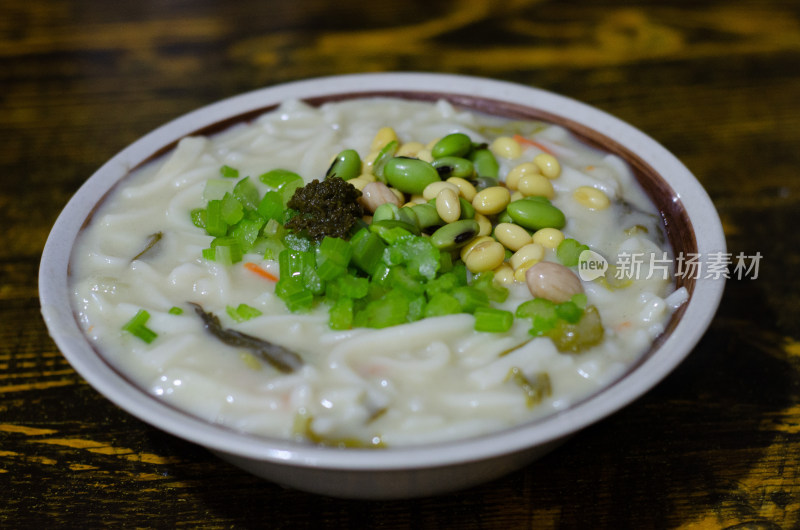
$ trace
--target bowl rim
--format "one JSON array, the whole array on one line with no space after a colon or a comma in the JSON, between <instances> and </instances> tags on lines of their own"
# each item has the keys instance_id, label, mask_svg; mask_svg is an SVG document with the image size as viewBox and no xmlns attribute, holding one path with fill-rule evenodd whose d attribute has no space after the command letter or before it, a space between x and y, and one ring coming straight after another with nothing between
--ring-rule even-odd
<instances>
[{"instance_id":1,"label":"bowl rim","mask_svg":"<svg viewBox=\"0 0 800 530\"><path fill-rule=\"evenodd\" d=\"M603 111L570 98L541 89L499 80L460 75L412 72L402 73L389 72L320 77L262 88L213 103L173 119L130 144L104 164L75 193L56 220L42 253L39 275L39 290L42 314L52 338L74 369L105 397L135 417L162 430L215 451L256 460L300 466L357 471L393 470L449 466L519 452L566 437L608 416L636 400L667 376L691 351L710 324L723 295L724 279L700 277L694 282L692 298L682 307L683 315L670 335L645 359L619 379L562 411L494 433L461 440L381 450L322 447L239 432L208 422L156 399L115 371L93 348L74 318L69 290L69 262L74 241L95 207L124 175L189 134L212 129L273 106L287 99L309 100L341 96L354 97L366 93L439 93L461 98L495 100L541 110L600 131L640 156L660 174L674 192L673 200L681 202L693 226L698 253L702 256L727 250L722 225L711 199L691 172L673 155L647 134Z\"/></svg>"}]
</instances>

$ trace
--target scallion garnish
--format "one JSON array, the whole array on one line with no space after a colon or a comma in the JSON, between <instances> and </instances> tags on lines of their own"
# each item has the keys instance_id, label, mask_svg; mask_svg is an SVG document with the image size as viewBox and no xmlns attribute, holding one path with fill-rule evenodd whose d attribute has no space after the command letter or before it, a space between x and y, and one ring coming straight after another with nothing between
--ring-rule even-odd
<instances>
[{"instance_id":1,"label":"scallion garnish","mask_svg":"<svg viewBox=\"0 0 800 530\"><path fill-rule=\"evenodd\" d=\"M478 307L475 311L475 328L477 331L494 332L505 332L509 330L513 324L514 316L510 311L489 307Z\"/></svg>"},{"instance_id":2,"label":"scallion garnish","mask_svg":"<svg viewBox=\"0 0 800 530\"><path fill-rule=\"evenodd\" d=\"M145 309L140 309L121 329L131 334L149 344L158 337L157 333L146 327L146 323L150 317L150 315Z\"/></svg>"},{"instance_id":3,"label":"scallion garnish","mask_svg":"<svg viewBox=\"0 0 800 530\"><path fill-rule=\"evenodd\" d=\"M229 305L225 308L227 313L234 321L241 323L261 315L262 311L243 303L235 307Z\"/></svg>"}]
</instances>

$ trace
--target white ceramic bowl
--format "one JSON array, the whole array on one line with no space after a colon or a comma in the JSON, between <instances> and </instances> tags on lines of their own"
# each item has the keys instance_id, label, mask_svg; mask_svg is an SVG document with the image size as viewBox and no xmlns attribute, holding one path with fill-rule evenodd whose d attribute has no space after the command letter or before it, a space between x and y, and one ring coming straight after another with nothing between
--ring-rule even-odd
<instances>
[{"instance_id":1,"label":"white ceramic bowl","mask_svg":"<svg viewBox=\"0 0 800 530\"><path fill-rule=\"evenodd\" d=\"M93 209L112 187L132 169L170 147L187 135L212 132L267 111L285 99L300 98L313 103L373 95L391 95L411 99L431 100L443 97L455 104L494 114L544 119L562 124L579 136L627 159L664 217L674 252L695 252L704 257L726 249L720 220L707 194L685 166L650 137L610 115L579 102L541 90L499 81L452 75L412 73L391 73L338 76L290 83L251 92L204 107L172 121L141 138L108 161L76 193L57 220L42 254L39 283L42 312L51 335L72 366L98 391L126 411L160 429L210 449L224 459L259 476L298 489L341 497L366 498L397 498L423 496L450 491L487 481L526 465L574 433L624 407L656 385L684 359L707 329L721 298L724 282L702 277L684 282L691 299L678 310L655 345L616 382L557 414L493 434L455 442L382 450L335 449L249 435L208 423L157 400L116 372L92 347L78 325L70 302L68 265L74 241Z\"/></svg>"}]
</instances>

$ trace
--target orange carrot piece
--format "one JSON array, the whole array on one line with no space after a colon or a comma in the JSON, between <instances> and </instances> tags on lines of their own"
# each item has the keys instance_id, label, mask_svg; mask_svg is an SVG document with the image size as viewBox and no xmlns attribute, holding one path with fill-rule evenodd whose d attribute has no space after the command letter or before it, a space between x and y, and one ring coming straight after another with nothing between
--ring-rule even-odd
<instances>
[{"instance_id":1,"label":"orange carrot piece","mask_svg":"<svg viewBox=\"0 0 800 530\"><path fill-rule=\"evenodd\" d=\"M524 137L516 133L513 137L516 141L522 144L527 144L536 147L549 154L554 155L552 151L544 145L538 142Z\"/></svg>"},{"instance_id":2,"label":"orange carrot piece","mask_svg":"<svg viewBox=\"0 0 800 530\"><path fill-rule=\"evenodd\" d=\"M244 264L245 268L264 278L275 282L279 281L279 278L275 276L268 271L256 264L252 262L248 262Z\"/></svg>"}]
</instances>

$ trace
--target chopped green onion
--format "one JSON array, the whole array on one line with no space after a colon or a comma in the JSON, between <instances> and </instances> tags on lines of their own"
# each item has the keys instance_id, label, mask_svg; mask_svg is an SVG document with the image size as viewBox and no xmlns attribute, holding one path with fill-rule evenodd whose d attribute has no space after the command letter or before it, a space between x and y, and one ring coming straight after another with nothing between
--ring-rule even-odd
<instances>
[{"instance_id":1,"label":"chopped green onion","mask_svg":"<svg viewBox=\"0 0 800 530\"><path fill-rule=\"evenodd\" d=\"M570 300L572 302L576 305L582 310L586 308L588 301L587 295L584 293L579 293L572 296Z\"/></svg>"},{"instance_id":2,"label":"chopped green onion","mask_svg":"<svg viewBox=\"0 0 800 530\"><path fill-rule=\"evenodd\" d=\"M268 191L260 201L257 208L257 212L267 220L275 220L280 223L285 222L285 207L284 202L279 192L273 191Z\"/></svg>"},{"instance_id":3,"label":"chopped green onion","mask_svg":"<svg viewBox=\"0 0 800 530\"><path fill-rule=\"evenodd\" d=\"M256 210L260 201L259 192L258 188L253 183L250 179L250 177L246 177L235 184L233 191L233 195L243 206L246 210Z\"/></svg>"},{"instance_id":4,"label":"chopped green onion","mask_svg":"<svg viewBox=\"0 0 800 530\"><path fill-rule=\"evenodd\" d=\"M461 306L461 311L467 313L473 313L480 307L489 307L489 299L486 293L471 286L459 286L452 291L452 295L458 300Z\"/></svg>"},{"instance_id":5,"label":"chopped green onion","mask_svg":"<svg viewBox=\"0 0 800 530\"><path fill-rule=\"evenodd\" d=\"M169 314L174 315L179 315L183 314L184 310L181 308L177 306L172 306L168 311Z\"/></svg>"},{"instance_id":6,"label":"chopped green onion","mask_svg":"<svg viewBox=\"0 0 800 530\"><path fill-rule=\"evenodd\" d=\"M237 263L242 260L242 252L241 248L236 240L232 238L225 237L212 240L211 249L204 249L203 254L204 258L217 262L224 265L231 265ZM207 251L211 251L207 255Z\"/></svg>"},{"instance_id":7,"label":"chopped green onion","mask_svg":"<svg viewBox=\"0 0 800 530\"><path fill-rule=\"evenodd\" d=\"M383 262L379 262L372 277L372 283L382 286L389 286L389 278L391 271L390 267Z\"/></svg>"},{"instance_id":8,"label":"chopped green onion","mask_svg":"<svg viewBox=\"0 0 800 530\"><path fill-rule=\"evenodd\" d=\"M314 295L320 295L324 293L326 289L326 283L330 278L326 276L323 276L322 268L317 269L309 264L305 264L303 268L302 279L303 277L303 283L306 289L310 291Z\"/></svg>"},{"instance_id":9,"label":"chopped green onion","mask_svg":"<svg viewBox=\"0 0 800 530\"><path fill-rule=\"evenodd\" d=\"M206 183L203 194L203 198L207 201L216 200L221 200L226 193L231 193L233 190L233 184L230 180L216 179L209 179Z\"/></svg>"},{"instance_id":10,"label":"chopped green onion","mask_svg":"<svg viewBox=\"0 0 800 530\"><path fill-rule=\"evenodd\" d=\"M372 276L381 260L384 251L387 247L381 238L367 229L362 229L351 238L352 256L352 261L354 265L364 272Z\"/></svg>"},{"instance_id":11,"label":"chopped green onion","mask_svg":"<svg viewBox=\"0 0 800 530\"><path fill-rule=\"evenodd\" d=\"M458 299L452 295L444 292L439 292L430 298L425 309L425 317L430 317L447 315L461 312L461 305Z\"/></svg>"},{"instance_id":12,"label":"chopped green onion","mask_svg":"<svg viewBox=\"0 0 800 530\"><path fill-rule=\"evenodd\" d=\"M291 232L284 234L283 241L284 245L288 248L293 250L302 251L308 251L312 248L312 243L309 239Z\"/></svg>"},{"instance_id":13,"label":"chopped green onion","mask_svg":"<svg viewBox=\"0 0 800 530\"><path fill-rule=\"evenodd\" d=\"M346 273L347 269L332 260L327 260L318 265L317 272L322 279L326 281L332 280Z\"/></svg>"},{"instance_id":14,"label":"chopped green onion","mask_svg":"<svg viewBox=\"0 0 800 530\"><path fill-rule=\"evenodd\" d=\"M227 165L223 165L220 169L221 175L226 178L238 178L239 174L238 170Z\"/></svg>"},{"instance_id":15,"label":"chopped green onion","mask_svg":"<svg viewBox=\"0 0 800 530\"><path fill-rule=\"evenodd\" d=\"M502 303L506 300L509 294L508 289L494 282L494 274L491 270L486 272L483 272L474 277L471 286L486 293L490 301Z\"/></svg>"},{"instance_id":16,"label":"chopped green onion","mask_svg":"<svg viewBox=\"0 0 800 530\"><path fill-rule=\"evenodd\" d=\"M273 190L280 190L287 185L293 182L300 181L302 184L303 180L297 173L283 169L274 169L259 176L259 180Z\"/></svg>"},{"instance_id":17,"label":"chopped green onion","mask_svg":"<svg viewBox=\"0 0 800 530\"><path fill-rule=\"evenodd\" d=\"M286 249L279 254L279 261L280 275L281 279L297 278L301 278L306 267L313 267L315 264L312 253L290 249Z\"/></svg>"},{"instance_id":18,"label":"chopped green onion","mask_svg":"<svg viewBox=\"0 0 800 530\"><path fill-rule=\"evenodd\" d=\"M277 260L279 255L286 247L280 239L272 238L265 238L261 241L261 245L263 245L263 255L265 259L272 260Z\"/></svg>"},{"instance_id":19,"label":"chopped green onion","mask_svg":"<svg viewBox=\"0 0 800 530\"><path fill-rule=\"evenodd\" d=\"M336 300L342 297L354 299L360 299L365 297L369 294L370 283L367 278L362 278L349 275L343 275L338 277L333 281L327 283L325 295L329 300Z\"/></svg>"},{"instance_id":20,"label":"chopped green onion","mask_svg":"<svg viewBox=\"0 0 800 530\"><path fill-rule=\"evenodd\" d=\"M578 265L580 254L585 250L589 250L588 246L582 244L574 239L568 238L561 241L556 250L557 257L564 266L571 267Z\"/></svg>"},{"instance_id":21,"label":"chopped green onion","mask_svg":"<svg viewBox=\"0 0 800 530\"><path fill-rule=\"evenodd\" d=\"M294 194L297 188L304 186L304 181L301 176L291 171L283 169L274 169L260 176L259 179L266 185L280 194L284 203L288 203Z\"/></svg>"},{"instance_id":22,"label":"chopped green onion","mask_svg":"<svg viewBox=\"0 0 800 530\"><path fill-rule=\"evenodd\" d=\"M554 328L559 318L556 312L556 304L549 300L542 298L535 298L519 305L516 311L516 316L520 318L530 318L532 322L532 326L529 331L530 335L539 336L543 335Z\"/></svg>"},{"instance_id":23,"label":"chopped green onion","mask_svg":"<svg viewBox=\"0 0 800 530\"><path fill-rule=\"evenodd\" d=\"M388 291L384 296L377 300L371 301L360 311L356 315L354 322L354 326L360 326L374 328L383 328L401 324L407 322L407 317L409 309L409 303L408 299L397 291Z\"/></svg>"},{"instance_id":24,"label":"chopped green onion","mask_svg":"<svg viewBox=\"0 0 800 530\"><path fill-rule=\"evenodd\" d=\"M226 312L235 321L240 323L261 315L263 313L255 308L246 304L242 303L235 308L230 305L226 306Z\"/></svg>"},{"instance_id":25,"label":"chopped green onion","mask_svg":"<svg viewBox=\"0 0 800 530\"><path fill-rule=\"evenodd\" d=\"M243 217L243 206L232 194L226 193L222 200L221 207L221 218L229 225L234 225L240 221Z\"/></svg>"},{"instance_id":26,"label":"chopped green onion","mask_svg":"<svg viewBox=\"0 0 800 530\"><path fill-rule=\"evenodd\" d=\"M520 318L533 318L535 315L543 318L557 318L555 308L555 303L550 300L543 298L534 298L519 305L516 310L516 316Z\"/></svg>"},{"instance_id":27,"label":"chopped green onion","mask_svg":"<svg viewBox=\"0 0 800 530\"><path fill-rule=\"evenodd\" d=\"M583 309L579 308L572 300L555 305L555 311L558 317L570 323L577 323L581 318L583 314Z\"/></svg>"},{"instance_id":28,"label":"chopped green onion","mask_svg":"<svg viewBox=\"0 0 800 530\"><path fill-rule=\"evenodd\" d=\"M427 299L425 295L421 295L409 301L409 309L407 317L408 321L413 322L421 319L425 317L426 310L427 306Z\"/></svg>"},{"instance_id":29,"label":"chopped green onion","mask_svg":"<svg viewBox=\"0 0 800 530\"><path fill-rule=\"evenodd\" d=\"M329 325L331 329L340 330L351 329L353 325L354 311L354 303L352 298L342 297L337 300L330 308L329 313Z\"/></svg>"},{"instance_id":30,"label":"chopped green onion","mask_svg":"<svg viewBox=\"0 0 800 530\"><path fill-rule=\"evenodd\" d=\"M264 224L263 218L259 218L253 219L242 219L234 228L230 235L238 241L243 252L248 252L254 245L259 235Z\"/></svg>"},{"instance_id":31,"label":"chopped green onion","mask_svg":"<svg viewBox=\"0 0 800 530\"><path fill-rule=\"evenodd\" d=\"M146 327L146 323L150 317L150 315L145 309L141 309L121 328L126 331L149 344L158 337L157 333Z\"/></svg>"},{"instance_id":32,"label":"chopped green onion","mask_svg":"<svg viewBox=\"0 0 800 530\"><path fill-rule=\"evenodd\" d=\"M202 258L209 261L215 261L216 253L216 252L215 248L206 248L202 250Z\"/></svg>"},{"instance_id":33,"label":"chopped green onion","mask_svg":"<svg viewBox=\"0 0 800 530\"><path fill-rule=\"evenodd\" d=\"M414 277L431 280L435 278L441 266L441 251L432 244L429 238L418 236L404 236L394 241L389 250L389 254L384 253L384 259L388 259L393 262L406 264L408 270ZM389 265L394 264L387 262Z\"/></svg>"},{"instance_id":34,"label":"chopped green onion","mask_svg":"<svg viewBox=\"0 0 800 530\"><path fill-rule=\"evenodd\" d=\"M208 234L217 237L225 236L227 234L228 224L224 221L222 213L222 200L218 199L208 201L206 217L206 230Z\"/></svg>"},{"instance_id":35,"label":"chopped green onion","mask_svg":"<svg viewBox=\"0 0 800 530\"><path fill-rule=\"evenodd\" d=\"M195 208L190 212L192 222L195 226L202 229L206 229L207 224L206 222L207 212L205 208Z\"/></svg>"},{"instance_id":36,"label":"chopped green onion","mask_svg":"<svg viewBox=\"0 0 800 530\"><path fill-rule=\"evenodd\" d=\"M388 279L389 284L393 287L399 289L418 295L423 293L425 289L424 283L414 278L405 267L397 266L391 267Z\"/></svg>"},{"instance_id":37,"label":"chopped green onion","mask_svg":"<svg viewBox=\"0 0 800 530\"><path fill-rule=\"evenodd\" d=\"M301 278L297 277L284 277L282 273L281 279L276 284L276 288L275 292L284 302L290 311L295 312L308 309L312 306L314 297L313 293L304 286Z\"/></svg>"},{"instance_id":38,"label":"chopped green onion","mask_svg":"<svg viewBox=\"0 0 800 530\"><path fill-rule=\"evenodd\" d=\"M477 307L474 313L475 319L475 325L474 329L477 331L490 332L505 332L509 330L513 324L514 316L510 311L503 310L490 307Z\"/></svg>"},{"instance_id":39,"label":"chopped green onion","mask_svg":"<svg viewBox=\"0 0 800 530\"><path fill-rule=\"evenodd\" d=\"M378 235L387 243L391 245L399 238L414 235L414 231L418 232L418 229L402 221L390 220L385 220L383 221L375 222L370 225L370 231Z\"/></svg>"},{"instance_id":40,"label":"chopped green onion","mask_svg":"<svg viewBox=\"0 0 800 530\"><path fill-rule=\"evenodd\" d=\"M463 283L457 274L453 272L449 272L443 274L436 278L427 282L426 285L426 291L429 297L431 297L440 292L450 292L454 290L458 287L466 285L465 280Z\"/></svg>"},{"instance_id":41,"label":"chopped green onion","mask_svg":"<svg viewBox=\"0 0 800 530\"><path fill-rule=\"evenodd\" d=\"M316 259L318 265L325 261L331 260L345 267L349 264L352 254L352 247L347 241L335 237L325 236L322 240L317 248Z\"/></svg>"},{"instance_id":42,"label":"chopped green onion","mask_svg":"<svg viewBox=\"0 0 800 530\"><path fill-rule=\"evenodd\" d=\"M267 221L263 229L263 234L268 237L277 237L282 238L286 235L286 230L275 218L271 218L267 220Z\"/></svg>"},{"instance_id":43,"label":"chopped green onion","mask_svg":"<svg viewBox=\"0 0 800 530\"><path fill-rule=\"evenodd\" d=\"M324 280L329 281L345 273L352 254L352 249L350 244L342 239L333 237L325 236L316 248L316 259L317 271L320 277Z\"/></svg>"}]
</instances>

